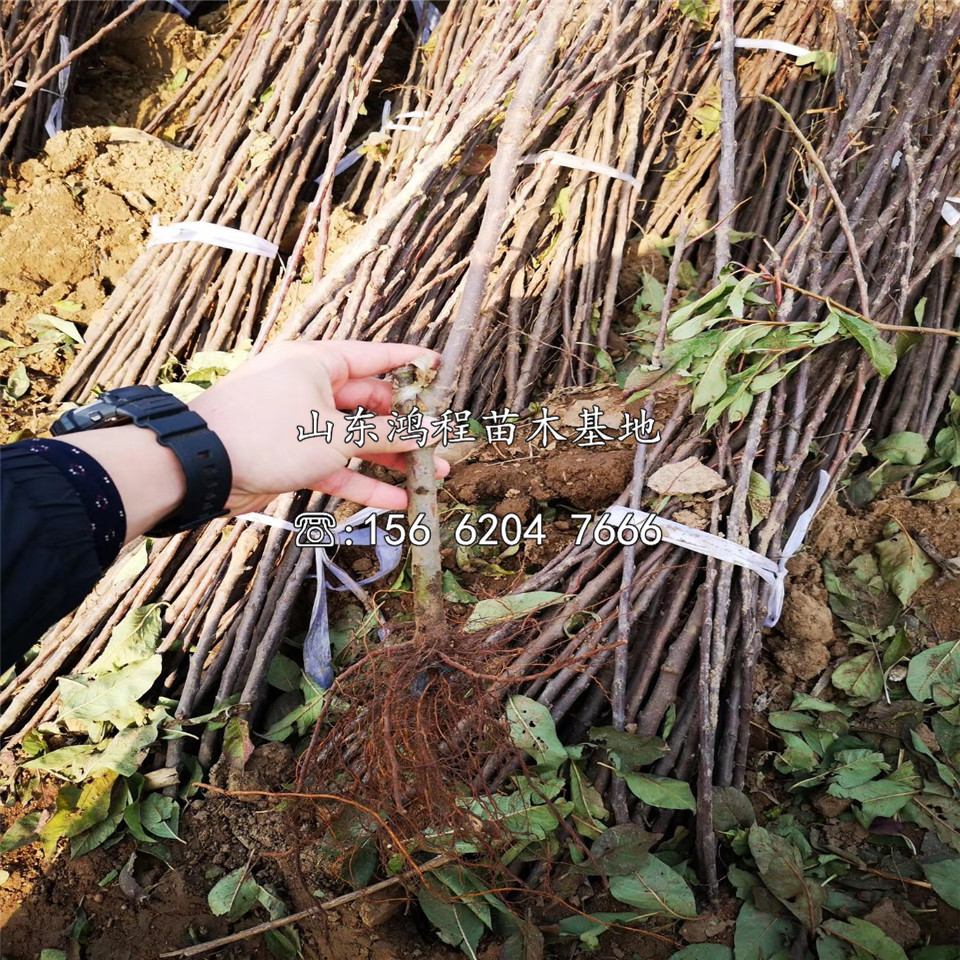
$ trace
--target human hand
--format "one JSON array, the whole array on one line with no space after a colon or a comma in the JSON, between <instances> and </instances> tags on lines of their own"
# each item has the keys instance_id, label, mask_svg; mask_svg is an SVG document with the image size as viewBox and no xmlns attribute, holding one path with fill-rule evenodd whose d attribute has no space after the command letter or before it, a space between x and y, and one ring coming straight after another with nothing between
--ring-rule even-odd
<instances>
[{"instance_id":1,"label":"human hand","mask_svg":"<svg viewBox=\"0 0 960 960\"><path fill-rule=\"evenodd\" d=\"M221 439L231 460L232 488L226 506L232 514L261 510L277 495L306 487L386 510L406 509L407 491L347 469L350 458L356 457L404 471L404 453L418 448L415 439L387 441L393 384L376 377L425 355L438 362L438 354L410 345L345 341L297 341L274 344L224 377L189 404ZM173 450L159 444L150 431L128 424L71 435L68 442L92 455L110 476L124 504L127 543L149 530L175 511L186 495L186 478ZM346 417L339 411L361 406L377 415L373 422L378 440L367 434L362 448L346 440ZM333 422L332 442L317 438L298 441L298 426L310 427L312 410L318 411L320 423ZM444 477L451 467L445 460L435 457L436 477ZM422 424L432 433L433 421L425 417Z\"/></svg>"},{"instance_id":2,"label":"human hand","mask_svg":"<svg viewBox=\"0 0 960 960\"><path fill-rule=\"evenodd\" d=\"M439 363L439 354L413 345L351 341L293 341L274 344L224 377L189 404L221 439L231 460L233 483L227 507L234 514L259 510L281 493L308 488L381 509L402 510L407 506L407 491L347 469L352 456L402 471L406 468L403 454L418 448L415 439L387 441L393 390L391 382L377 377L425 355ZM378 440L368 433L361 448L348 440L344 411L362 406L377 415L371 422ZM334 423L332 443L320 438L297 439L299 425L309 429L312 410L318 411L320 424ZM435 457L436 477L446 476L451 466L445 461ZM424 426L432 430L432 421L424 417Z\"/></svg>"}]
</instances>

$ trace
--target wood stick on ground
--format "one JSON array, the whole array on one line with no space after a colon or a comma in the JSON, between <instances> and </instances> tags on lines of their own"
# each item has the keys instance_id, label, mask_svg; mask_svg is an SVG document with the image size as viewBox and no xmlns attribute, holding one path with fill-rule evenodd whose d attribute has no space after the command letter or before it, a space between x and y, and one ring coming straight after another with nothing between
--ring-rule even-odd
<instances>
[{"instance_id":1,"label":"wood stick on ground","mask_svg":"<svg viewBox=\"0 0 960 960\"><path fill-rule=\"evenodd\" d=\"M418 872L411 869L395 877L387 879L290 915L262 923L219 939L178 950L160 954L161 958L194 957L275 929L286 926L325 911L333 910L418 876ZM420 874L436 870L457 859L454 855L445 854L431 860L419 867Z\"/></svg>"}]
</instances>

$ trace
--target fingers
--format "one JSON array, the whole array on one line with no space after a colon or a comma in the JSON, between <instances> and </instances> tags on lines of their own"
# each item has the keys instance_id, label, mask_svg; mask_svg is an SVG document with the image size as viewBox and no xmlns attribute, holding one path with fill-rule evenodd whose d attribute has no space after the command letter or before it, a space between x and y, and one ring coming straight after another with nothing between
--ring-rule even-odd
<instances>
[{"instance_id":1,"label":"fingers","mask_svg":"<svg viewBox=\"0 0 960 960\"><path fill-rule=\"evenodd\" d=\"M408 503L407 492L402 488L396 487L346 468L342 468L327 476L314 489L321 492L378 509L391 510L405 510Z\"/></svg>"},{"instance_id":2,"label":"fingers","mask_svg":"<svg viewBox=\"0 0 960 960\"><path fill-rule=\"evenodd\" d=\"M400 472L405 472L406 468L405 454L383 454L381 455L361 455L364 461L375 463ZM439 457L434 457L435 475L436 479L442 479L450 473L451 467L449 462Z\"/></svg>"},{"instance_id":3,"label":"fingers","mask_svg":"<svg viewBox=\"0 0 960 960\"><path fill-rule=\"evenodd\" d=\"M358 380L350 380L337 390L334 394L334 402L339 409L354 409L361 406L376 413L384 415L388 414L392 411L393 386L389 381L371 377Z\"/></svg>"},{"instance_id":4,"label":"fingers","mask_svg":"<svg viewBox=\"0 0 960 960\"><path fill-rule=\"evenodd\" d=\"M413 361L422 356L430 358L434 367L440 362L440 355L434 351L413 345L390 343L376 343L356 341L326 341L308 343L303 346L314 348L318 361L322 363L328 372L335 391L349 381L383 374Z\"/></svg>"}]
</instances>

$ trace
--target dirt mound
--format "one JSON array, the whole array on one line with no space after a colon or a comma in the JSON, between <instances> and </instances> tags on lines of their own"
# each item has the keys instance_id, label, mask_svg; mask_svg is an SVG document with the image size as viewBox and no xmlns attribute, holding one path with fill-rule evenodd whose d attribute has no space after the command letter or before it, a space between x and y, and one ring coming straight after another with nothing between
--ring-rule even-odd
<instances>
[{"instance_id":1,"label":"dirt mound","mask_svg":"<svg viewBox=\"0 0 960 960\"><path fill-rule=\"evenodd\" d=\"M218 39L204 30L190 26L178 14L148 11L126 22L100 44L82 61L68 119L74 125L98 126L108 124L138 127L145 127L165 105L175 98L189 76L195 73ZM214 76L220 64L214 63L203 84Z\"/></svg>"},{"instance_id":2,"label":"dirt mound","mask_svg":"<svg viewBox=\"0 0 960 960\"><path fill-rule=\"evenodd\" d=\"M133 129L100 127L64 131L49 140L42 155L20 165L17 177L3 182L4 215L0 216L0 238L4 252L0 267L0 336L14 344L0 353L0 375L7 376L22 362L32 385L21 401L32 413L21 410L14 418L9 402L1 413L3 438L27 421L35 433L44 421L36 406L50 392L70 356L56 342L37 350L37 330L29 324L41 313L72 321L81 330L144 248L153 214L171 215L181 203L179 186L192 161L191 153Z\"/></svg>"}]
</instances>

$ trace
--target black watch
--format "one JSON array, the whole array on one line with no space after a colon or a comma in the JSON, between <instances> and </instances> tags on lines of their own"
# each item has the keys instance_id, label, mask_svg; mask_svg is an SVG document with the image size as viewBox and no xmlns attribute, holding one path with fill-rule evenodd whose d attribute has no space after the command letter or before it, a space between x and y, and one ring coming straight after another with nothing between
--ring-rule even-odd
<instances>
[{"instance_id":1,"label":"black watch","mask_svg":"<svg viewBox=\"0 0 960 960\"><path fill-rule=\"evenodd\" d=\"M58 437L88 430L130 423L151 429L160 444L171 449L181 464L187 482L187 492L179 508L145 535L153 537L168 537L227 514L225 506L232 485L232 470L226 449L200 416L171 394L156 386L130 386L102 392L95 403L69 411L60 417L50 428L52 435Z\"/></svg>"}]
</instances>

